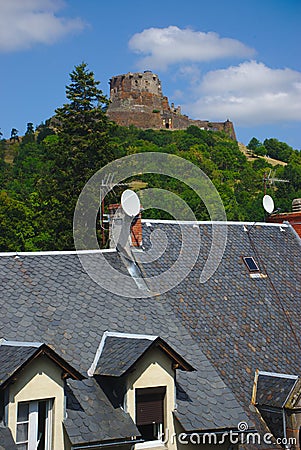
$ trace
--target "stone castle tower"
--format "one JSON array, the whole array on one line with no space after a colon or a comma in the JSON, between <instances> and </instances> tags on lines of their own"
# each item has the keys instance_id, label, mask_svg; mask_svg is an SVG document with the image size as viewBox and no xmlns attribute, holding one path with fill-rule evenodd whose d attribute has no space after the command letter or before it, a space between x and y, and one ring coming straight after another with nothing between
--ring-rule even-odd
<instances>
[{"instance_id":1,"label":"stone castle tower","mask_svg":"<svg viewBox=\"0 0 301 450\"><path fill-rule=\"evenodd\" d=\"M182 115L180 107L175 107L173 103L170 105L167 97L162 95L162 90L161 83L157 75L148 70L141 73L129 73L112 77L110 81L110 104L107 113L110 119L120 125L125 126L133 125L139 128L146 129L185 129L192 124L202 129L214 131L225 131L232 139L236 139L233 123L228 120L224 122L212 122L201 120L194 120L185 115Z\"/></svg>"}]
</instances>

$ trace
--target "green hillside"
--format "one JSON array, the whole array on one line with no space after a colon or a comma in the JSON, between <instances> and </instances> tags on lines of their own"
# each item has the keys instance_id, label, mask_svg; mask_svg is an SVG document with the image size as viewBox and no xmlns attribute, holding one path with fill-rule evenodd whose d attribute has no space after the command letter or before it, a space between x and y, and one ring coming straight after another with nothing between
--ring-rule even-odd
<instances>
[{"instance_id":1,"label":"green hillside","mask_svg":"<svg viewBox=\"0 0 301 450\"><path fill-rule=\"evenodd\" d=\"M99 88L94 76L83 62L70 74L71 82L66 91L68 103L57 109L55 121L41 125L35 130L28 124L26 133L22 140L15 139L10 143L0 140L0 251L64 250L73 248L72 224L75 205L83 186L94 173L109 162L126 155L143 152L164 152L185 158L201 168L211 179L223 200L228 220L259 221L264 219L261 203L264 191L263 178L271 171L274 178L287 179L289 183L267 184L267 192L274 197L276 208L290 212L292 199L301 196L301 153L276 139L267 139L262 143L255 138L250 141L248 152L223 133L201 130L193 125L184 131L163 130L159 131L120 127L109 121L105 114L108 101ZM172 191L183 198L190 206L199 220L208 220L206 209L194 192L184 184L160 175L148 174L128 181L130 188L158 187ZM106 198L106 208L110 202L118 202L121 194L121 187ZM147 217L160 218L170 217L165 213L157 210L150 210L145 213Z\"/></svg>"}]
</instances>

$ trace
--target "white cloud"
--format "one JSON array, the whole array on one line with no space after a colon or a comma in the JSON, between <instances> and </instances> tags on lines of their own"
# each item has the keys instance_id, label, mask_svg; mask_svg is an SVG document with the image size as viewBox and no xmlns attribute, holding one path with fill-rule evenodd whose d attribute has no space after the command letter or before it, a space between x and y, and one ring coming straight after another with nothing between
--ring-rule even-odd
<instances>
[{"instance_id":1,"label":"white cloud","mask_svg":"<svg viewBox=\"0 0 301 450\"><path fill-rule=\"evenodd\" d=\"M64 36L72 32L82 30L85 26L82 20L78 18L73 19L60 16L56 14L64 5L63 0L0 0L0 7L1 11L0 18L0 52L8 52L30 48L35 44L52 44Z\"/></svg>"},{"instance_id":2,"label":"white cloud","mask_svg":"<svg viewBox=\"0 0 301 450\"><path fill-rule=\"evenodd\" d=\"M246 125L251 126L286 121L301 121L301 73L287 68L283 69L273 69L255 61L249 61L236 66L232 66L226 69L207 72L197 87L193 86L193 95L196 100L184 105L183 109L194 118L214 120L224 120L228 117L238 125Z\"/></svg>"},{"instance_id":3,"label":"white cloud","mask_svg":"<svg viewBox=\"0 0 301 450\"><path fill-rule=\"evenodd\" d=\"M237 40L229 38L221 38L217 33L211 32L206 33L189 29L181 29L176 26L171 26L164 28L152 28L146 29L140 33L133 35L129 42L129 46L131 50L138 54L145 55L139 62L140 67L164 70L171 64L179 63L212 61L213 60L232 57L250 57L254 55L255 51Z\"/></svg>"}]
</instances>

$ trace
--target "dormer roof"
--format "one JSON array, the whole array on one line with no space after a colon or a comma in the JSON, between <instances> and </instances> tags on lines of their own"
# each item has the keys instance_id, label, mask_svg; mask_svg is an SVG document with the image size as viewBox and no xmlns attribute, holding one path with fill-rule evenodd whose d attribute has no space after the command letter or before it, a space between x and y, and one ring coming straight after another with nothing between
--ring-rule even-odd
<instances>
[{"instance_id":1,"label":"dormer roof","mask_svg":"<svg viewBox=\"0 0 301 450\"><path fill-rule=\"evenodd\" d=\"M108 334L104 334L100 346L100 350L96 355L93 367L95 367L94 374L97 375L119 377L131 371L141 358L148 352L155 348L157 348L167 355L171 359L174 369L180 369L186 371L191 371L195 370L189 363L166 342L158 336L154 336L120 333L107 333ZM91 371L89 374L92 375Z\"/></svg>"},{"instance_id":2,"label":"dormer roof","mask_svg":"<svg viewBox=\"0 0 301 450\"><path fill-rule=\"evenodd\" d=\"M35 359L40 356L45 355L60 367L64 373L64 377L69 377L73 379L81 380L84 378L82 374L75 369L46 344L34 342L8 341L1 339L0 344L0 389L4 388L17 377L22 370Z\"/></svg>"}]
</instances>

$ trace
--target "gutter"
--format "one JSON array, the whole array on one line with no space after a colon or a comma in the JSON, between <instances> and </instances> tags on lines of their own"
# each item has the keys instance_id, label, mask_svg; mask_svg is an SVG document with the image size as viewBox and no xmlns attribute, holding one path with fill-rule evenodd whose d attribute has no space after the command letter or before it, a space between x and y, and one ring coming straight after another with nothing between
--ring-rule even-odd
<instances>
[{"instance_id":1,"label":"gutter","mask_svg":"<svg viewBox=\"0 0 301 450\"><path fill-rule=\"evenodd\" d=\"M130 444L132 446L138 443L141 443L145 441L142 439L137 439L135 440L128 440L113 442L108 443L88 444L76 444L71 446L71 450L92 449L104 448L114 446L114 447L124 445Z\"/></svg>"}]
</instances>

